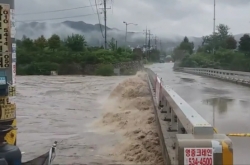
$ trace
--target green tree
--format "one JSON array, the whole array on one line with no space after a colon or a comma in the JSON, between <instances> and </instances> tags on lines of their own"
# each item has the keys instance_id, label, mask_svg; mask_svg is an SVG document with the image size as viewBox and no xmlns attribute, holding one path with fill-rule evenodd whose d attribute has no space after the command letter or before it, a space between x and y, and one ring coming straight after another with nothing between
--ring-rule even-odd
<instances>
[{"instance_id":1,"label":"green tree","mask_svg":"<svg viewBox=\"0 0 250 165\"><path fill-rule=\"evenodd\" d=\"M225 25L221 24L217 28L217 32L207 36L203 36L203 41L196 54L187 55L182 58L180 66L185 67L200 67L207 68L223 69L241 71L245 71L250 72L250 35L246 34L240 38L239 45L239 51L234 51L237 47L237 42L233 36L229 32L229 27ZM214 54L212 54L214 48L216 50ZM177 48L176 51L180 51Z\"/></svg>"},{"instance_id":2,"label":"green tree","mask_svg":"<svg viewBox=\"0 0 250 165\"><path fill-rule=\"evenodd\" d=\"M107 50L100 47L94 47L88 46L83 36L75 34L70 36L66 38L62 41L59 36L54 34L47 40L44 36L40 36L40 37L34 40L33 40L25 36L24 35L22 40L17 40L17 59L18 57L17 70L18 74L27 75L45 75L49 74L53 70L58 71L59 74L81 74L85 72L85 67L87 64L103 66L98 68L98 74L113 75L113 68L109 67L110 63L116 63L137 60L137 56L130 50L125 51L124 47L116 50ZM93 74L97 74L93 68Z\"/></svg>"},{"instance_id":3,"label":"green tree","mask_svg":"<svg viewBox=\"0 0 250 165\"><path fill-rule=\"evenodd\" d=\"M42 49L43 49L47 46L47 42L46 38L42 35L40 37L35 40L34 41L34 45L39 48Z\"/></svg>"},{"instance_id":4,"label":"green tree","mask_svg":"<svg viewBox=\"0 0 250 165\"><path fill-rule=\"evenodd\" d=\"M250 52L250 36L248 34L244 34L240 39L239 44L239 51L246 53L244 54L249 54Z\"/></svg>"},{"instance_id":5,"label":"green tree","mask_svg":"<svg viewBox=\"0 0 250 165\"><path fill-rule=\"evenodd\" d=\"M181 42L178 48L180 50L184 50L188 52L190 54L194 53L193 52L194 47L194 43L193 42L189 42L189 39L186 37L185 36L182 42Z\"/></svg>"},{"instance_id":6,"label":"green tree","mask_svg":"<svg viewBox=\"0 0 250 165\"><path fill-rule=\"evenodd\" d=\"M214 49L215 50L218 50L220 48L227 48L229 45L227 42L228 38L232 37L233 36L229 35L229 29L230 29L227 25L221 24L219 24L216 28L217 30L218 31L210 35L206 36L203 37L202 45L205 52L212 53ZM231 45L233 43L230 43L230 47Z\"/></svg>"},{"instance_id":7,"label":"green tree","mask_svg":"<svg viewBox=\"0 0 250 165\"><path fill-rule=\"evenodd\" d=\"M60 48L61 44L61 41L59 36L55 34L53 34L48 40L48 44L49 48L53 50L54 51L59 48Z\"/></svg>"},{"instance_id":8,"label":"green tree","mask_svg":"<svg viewBox=\"0 0 250 165\"><path fill-rule=\"evenodd\" d=\"M186 56L188 54L192 54L194 49L194 43L189 41L190 40L186 37L185 36L183 40L180 44L180 45L175 48L173 54L173 58L175 61L183 59L185 55Z\"/></svg>"},{"instance_id":9,"label":"green tree","mask_svg":"<svg viewBox=\"0 0 250 165\"><path fill-rule=\"evenodd\" d=\"M73 51L80 52L78 51L83 51L87 45L87 43L84 36L82 35L76 34L72 34L70 37L69 35L65 41L65 45Z\"/></svg>"},{"instance_id":10,"label":"green tree","mask_svg":"<svg viewBox=\"0 0 250 165\"><path fill-rule=\"evenodd\" d=\"M236 49L237 47L237 42L233 36L229 36L228 38L227 36L226 43L226 49Z\"/></svg>"},{"instance_id":11,"label":"green tree","mask_svg":"<svg viewBox=\"0 0 250 165\"><path fill-rule=\"evenodd\" d=\"M183 40L177 48L177 49L186 51L190 53L191 55L193 52L194 44L188 41L190 40L186 37L185 36Z\"/></svg>"},{"instance_id":12,"label":"green tree","mask_svg":"<svg viewBox=\"0 0 250 165\"><path fill-rule=\"evenodd\" d=\"M24 49L28 50L32 50L33 46L34 48L34 44L33 40L24 36L22 40L22 43L21 44Z\"/></svg>"},{"instance_id":13,"label":"green tree","mask_svg":"<svg viewBox=\"0 0 250 165\"><path fill-rule=\"evenodd\" d=\"M220 39L223 40L227 39L228 35L229 37L229 32L230 28L226 25L222 24L219 24L216 29L217 29L218 33Z\"/></svg>"}]
</instances>

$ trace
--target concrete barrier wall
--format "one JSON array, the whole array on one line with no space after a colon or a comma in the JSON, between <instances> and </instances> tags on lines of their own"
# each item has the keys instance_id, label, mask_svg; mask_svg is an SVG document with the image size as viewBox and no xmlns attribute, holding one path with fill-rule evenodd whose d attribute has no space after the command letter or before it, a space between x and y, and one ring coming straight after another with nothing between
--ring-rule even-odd
<instances>
[{"instance_id":1,"label":"concrete barrier wall","mask_svg":"<svg viewBox=\"0 0 250 165\"><path fill-rule=\"evenodd\" d=\"M223 80L231 82L233 82L244 85L249 86L250 86L250 72L231 71L229 70L212 69L208 68L207 68L178 68L178 71L182 71L188 73L200 75L206 76Z\"/></svg>"},{"instance_id":2,"label":"concrete barrier wall","mask_svg":"<svg viewBox=\"0 0 250 165\"><path fill-rule=\"evenodd\" d=\"M224 134L218 134L214 132L214 128L204 119L170 87L165 84L160 77L151 70L146 68L145 70L148 74L148 81L152 96L152 101L154 102L155 110L155 115L157 123L160 140L164 159L164 163L167 165L171 164L176 165L188 165L195 164L200 165L204 164L209 165L233 165L233 154L232 141Z\"/></svg>"}]
</instances>

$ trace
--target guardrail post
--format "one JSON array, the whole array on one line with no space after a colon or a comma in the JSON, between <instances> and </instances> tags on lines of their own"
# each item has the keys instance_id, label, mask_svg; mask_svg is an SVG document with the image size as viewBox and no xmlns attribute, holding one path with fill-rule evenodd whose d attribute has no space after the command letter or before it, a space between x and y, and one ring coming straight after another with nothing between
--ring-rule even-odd
<instances>
[{"instance_id":1,"label":"guardrail post","mask_svg":"<svg viewBox=\"0 0 250 165\"><path fill-rule=\"evenodd\" d=\"M185 129L182 124L180 120L178 119L177 118L177 122L178 128L177 126L177 131L179 134L183 134L186 133Z\"/></svg>"},{"instance_id":2,"label":"guardrail post","mask_svg":"<svg viewBox=\"0 0 250 165\"><path fill-rule=\"evenodd\" d=\"M178 128L177 125L177 117L174 112L175 111L171 110L171 123L168 130L170 132L176 132Z\"/></svg>"}]
</instances>

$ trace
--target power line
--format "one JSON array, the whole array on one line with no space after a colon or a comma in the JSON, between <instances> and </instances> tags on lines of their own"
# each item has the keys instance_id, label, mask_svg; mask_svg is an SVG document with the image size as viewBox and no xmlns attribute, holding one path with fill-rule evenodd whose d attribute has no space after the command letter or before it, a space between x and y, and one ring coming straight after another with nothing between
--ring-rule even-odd
<instances>
[{"instance_id":1,"label":"power line","mask_svg":"<svg viewBox=\"0 0 250 165\"><path fill-rule=\"evenodd\" d=\"M91 0L89 0L90 5L93 12L94 13L95 12L93 6L95 5L92 5Z\"/></svg>"},{"instance_id":2,"label":"power line","mask_svg":"<svg viewBox=\"0 0 250 165\"><path fill-rule=\"evenodd\" d=\"M25 13L15 14L16 15L25 15L36 14L47 13L58 12L63 11L67 11L72 10L85 8L94 6L96 5L90 5L88 6L84 6L72 8L63 9L57 10L44 11L38 12Z\"/></svg>"},{"instance_id":3,"label":"power line","mask_svg":"<svg viewBox=\"0 0 250 165\"><path fill-rule=\"evenodd\" d=\"M98 13L93 13L93 14L79 15L67 17L63 17L55 18L44 19L32 20L16 21L17 22L26 22L41 21L56 20L70 18L82 17L89 16L97 14Z\"/></svg>"},{"instance_id":4,"label":"power line","mask_svg":"<svg viewBox=\"0 0 250 165\"><path fill-rule=\"evenodd\" d=\"M96 0L95 1L96 10L97 14L99 23L101 33L103 38L104 38L103 30L102 29L102 25L101 25L99 13Z\"/></svg>"}]
</instances>

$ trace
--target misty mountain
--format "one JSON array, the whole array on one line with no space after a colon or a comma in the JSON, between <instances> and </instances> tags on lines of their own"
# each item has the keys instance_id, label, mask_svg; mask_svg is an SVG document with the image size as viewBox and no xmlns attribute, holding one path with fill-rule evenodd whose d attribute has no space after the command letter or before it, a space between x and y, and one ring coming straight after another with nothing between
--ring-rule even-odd
<instances>
[{"instance_id":1,"label":"misty mountain","mask_svg":"<svg viewBox=\"0 0 250 165\"><path fill-rule=\"evenodd\" d=\"M30 38L35 39L42 35L43 35L48 39L52 34L56 34L63 38L67 37L68 35L75 34L80 34L84 35L89 45L94 46L100 46L104 44L104 39L100 29L104 32L104 25L96 24L95 25L86 23L82 21L74 22L76 21L63 21L65 22L57 23L33 22L25 23L25 22L17 24L17 31L16 38L21 39L24 35ZM127 44L134 47L145 44L145 35L141 32L128 32L127 40ZM169 38L168 36L165 37L161 36L162 48L164 50L171 50L179 44L183 40L184 36L177 36ZM114 28L107 27L107 35L109 41L112 37L117 40L118 46L125 45L125 31ZM202 41L202 37L188 37L190 41L194 42L196 48L200 45ZM238 40L244 34L239 34L234 37ZM155 40L151 40L151 45L155 45ZM156 45L160 47L159 41Z\"/></svg>"}]
</instances>

